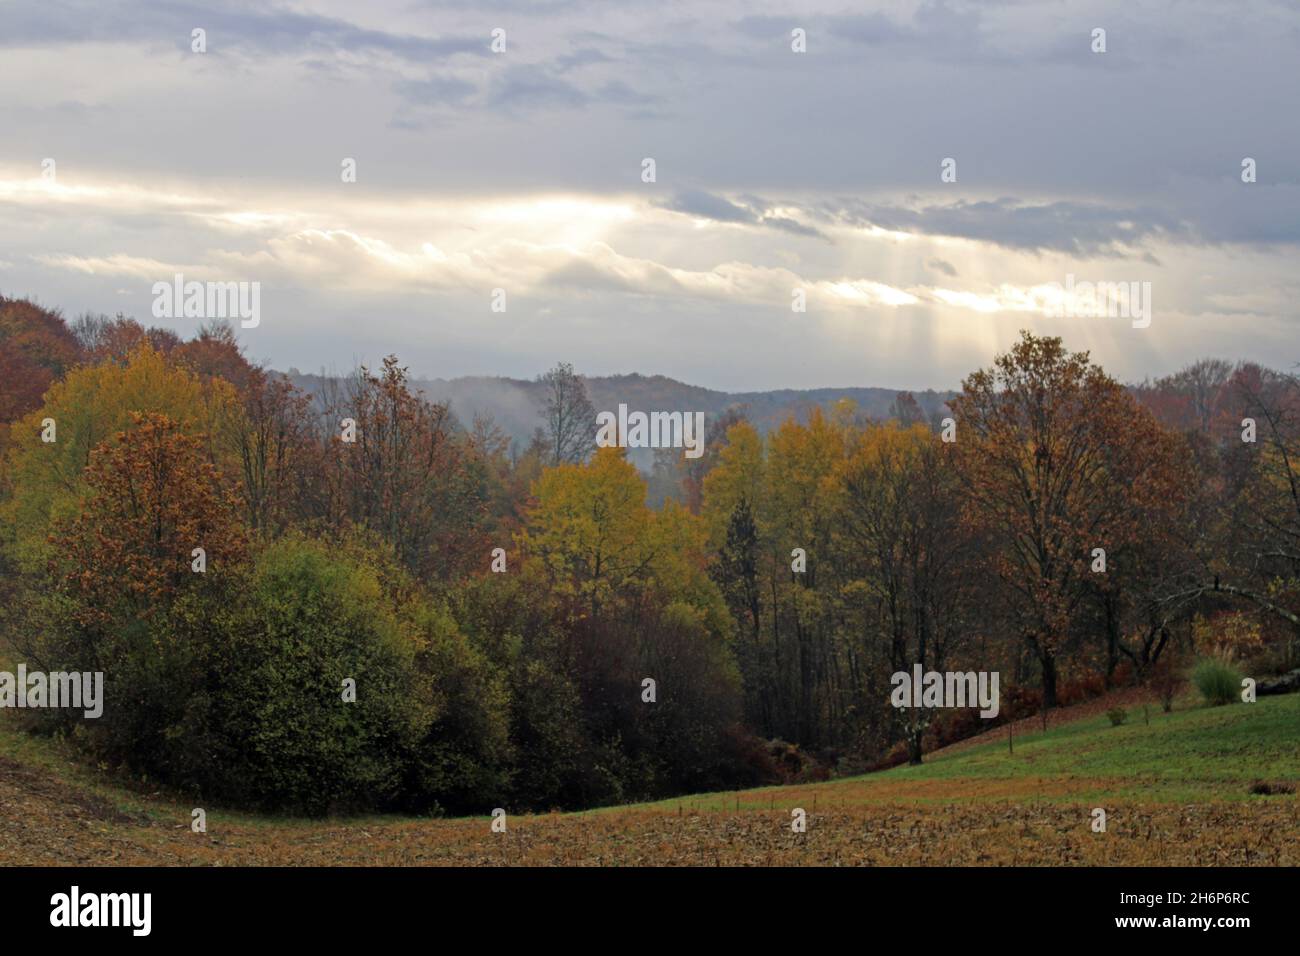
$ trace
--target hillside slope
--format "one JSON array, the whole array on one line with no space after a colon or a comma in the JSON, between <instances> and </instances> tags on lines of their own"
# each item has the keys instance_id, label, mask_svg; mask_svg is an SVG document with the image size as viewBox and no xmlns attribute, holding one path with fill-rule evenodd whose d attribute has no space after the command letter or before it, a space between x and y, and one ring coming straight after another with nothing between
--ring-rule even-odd
<instances>
[{"instance_id":1,"label":"hillside slope","mask_svg":"<svg viewBox=\"0 0 1300 956\"><path fill-rule=\"evenodd\" d=\"M1221 708L1205 708L1185 699L1173 713L1132 714L1130 724L1113 728L1103 715L1063 713L1047 733L1020 730L1011 753L1000 735L937 752L923 765L819 784L704 795L582 813L511 816L506 834L492 834L486 817L438 820L393 817L318 821L271 819L209 809L206 835L189 831L191 805L163 795L134 792L75 762L61 744L24 735L0 722L0 864L327 865L534 865L1041 864L1300 865L1300 803L1295 794L1255 795L1249 791L1256 780L1300 782L1300 694ZM791 833L792 809L807 811L807 833ZM1107 811L1106 833L1092 832L1093 809Z\"/></svg>"}]
</instances>

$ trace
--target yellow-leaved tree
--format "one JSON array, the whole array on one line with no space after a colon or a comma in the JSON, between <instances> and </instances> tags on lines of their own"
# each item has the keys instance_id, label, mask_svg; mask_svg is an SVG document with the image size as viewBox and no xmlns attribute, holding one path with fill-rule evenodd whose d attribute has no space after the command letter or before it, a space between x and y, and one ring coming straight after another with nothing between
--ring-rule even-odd
<instances>
[{"instance_id":1,"label":"yellow-leaved tree","mask_svg":"<svg viewBox=\"0 0 1300 956\"><path fill-rule=\"evenodd\" d=\"M134 349L123 364L109 363L75 368L47 391L42 406L14 424L5 465L7 495L0 507L0 525L6 537L4 544L19 568L30 573L41 570L51 557L50 530L54 521L75 519L89 490L84 476L94 448L132 426L134 415L157 413L176 423L182 434L203 439L203 452L210 463L224 471L232 466L213 439L221 424L242 413L235 389L220 378L203 382L196 374L172 364L146 342Z\"/></svg>"}]
</instances>

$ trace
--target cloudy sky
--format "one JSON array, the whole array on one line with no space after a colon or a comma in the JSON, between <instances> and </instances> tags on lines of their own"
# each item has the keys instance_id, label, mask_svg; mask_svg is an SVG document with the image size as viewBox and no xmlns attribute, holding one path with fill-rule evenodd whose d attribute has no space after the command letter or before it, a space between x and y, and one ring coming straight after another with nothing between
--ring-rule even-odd
<instances>
[{"instance_id":1,"label":"cloudy sky","mask_svg":"<svg viewBox=\"0 0 1300 956\"><path fill-rule=\"evenodd\" d=\"M0 1L0 294L32 297L69 315L122 312L190 334L197 320L151 318L154 281L259 281L262 324L239 332L250 356L280 367L344 369L394 351L420 375L504 374L529 377L564 359L590 375L641 370L723 389L856 385L951 388L1024 329L1062 335L1125 381L1167 373L1207 353L1288 366L1300 360L1300 7L1295 2L995 3L529 0L501 3L320 0L278 3ZM1076 281L1150 282L1151 323L1142 329L1123 317L1053 316L1068 275ZM1257 182L1242 183L1243 159L1254 159ZM956 182L941 182L941 163L955 159ZM490 310L495 288L506 290L506 312ZM206 30L206 53L192 52L194 29ZM643 159L655 159L655 182L642 182ZM356 183L342 182L346 158L356 160ZM792 30L805 31L806 53L792 50ZM1095 28L1105 29L1106 53L1093 53ZM505 52L492 51L493 30L505 30ZM806 296L806 312L791 310L793 289Z\"/></svg>"}]
</instances>

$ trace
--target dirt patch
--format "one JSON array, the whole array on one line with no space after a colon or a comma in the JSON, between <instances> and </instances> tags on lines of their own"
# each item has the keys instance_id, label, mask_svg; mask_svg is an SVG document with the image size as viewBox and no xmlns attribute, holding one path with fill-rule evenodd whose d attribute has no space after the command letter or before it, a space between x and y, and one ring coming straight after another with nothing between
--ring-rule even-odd
<instances>
[{"instance_id":1,"label":"dirt patch","mask_svg":"<svg viewBox=\"0 0 1300 956\"><path fill-rule=\"evenodd\" d=\"M149 825L148 816L124 813L104 798L71 785L57 781L51 775L26 767L11 759L0 755L0 792L14 788L37 800L48 799L68 814L116 824Z\"/></svg>"},{"instance_id":2,"label":"dirt patch","mask_svg":"<svg viewBox=\"0 0 1300 956\"><path fill-rule=\"evenodd\" d=\"M697 812L641 809L582 815L559 814L510 816L505 833L492 833L489 819L229 823L209 817L207 834L193 834L179 811L172 826L139 827L70 819L66 813L16 821L0 815L0 864L185 865L581 866L1140 865L1173 866L1300 865L1300 803L1293 796L1238 803L1173 806L1107 801L1106 832L1095 832L1092 803L1049 804L1002 801L927 806L891 804L806 808L807 832L792 832L790 807L734 812Z\"/></svg>"}]
</instances>

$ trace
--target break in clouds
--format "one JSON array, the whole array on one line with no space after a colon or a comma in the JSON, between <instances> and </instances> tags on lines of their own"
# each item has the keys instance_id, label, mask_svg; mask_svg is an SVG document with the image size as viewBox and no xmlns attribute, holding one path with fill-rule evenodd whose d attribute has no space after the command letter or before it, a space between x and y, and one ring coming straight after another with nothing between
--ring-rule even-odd
<instances>
[{"instance_id":1,"label":"break in clouds","mask_svg":"<svg viewBox=\"0 0 1300 956\"><path fill-rule=\"evenodd\" d=\"M0 291L78 312L124 312L150 324L154 283L181 274L203 282L260 282L261 322L238 332L250 355L280 368L347 367L397 351L418 375L499 374L532 377L562 357L590 375L640 371L731 390L852 384L945 389L1024 328L1059 336L1128 381L1168 373L1208 353L1286 366L1295 359L1300 149L1294 114L1300 11L1285 3L1256 3L1248 12L1209 3L1055 5L759 3L235 4L52 2L6 8L0 43ZM1151 284L1147 326L1059 300L1065 282ZM198 325L179 308L170 323L183 335Z\"/></svg>"}]
</instances>

